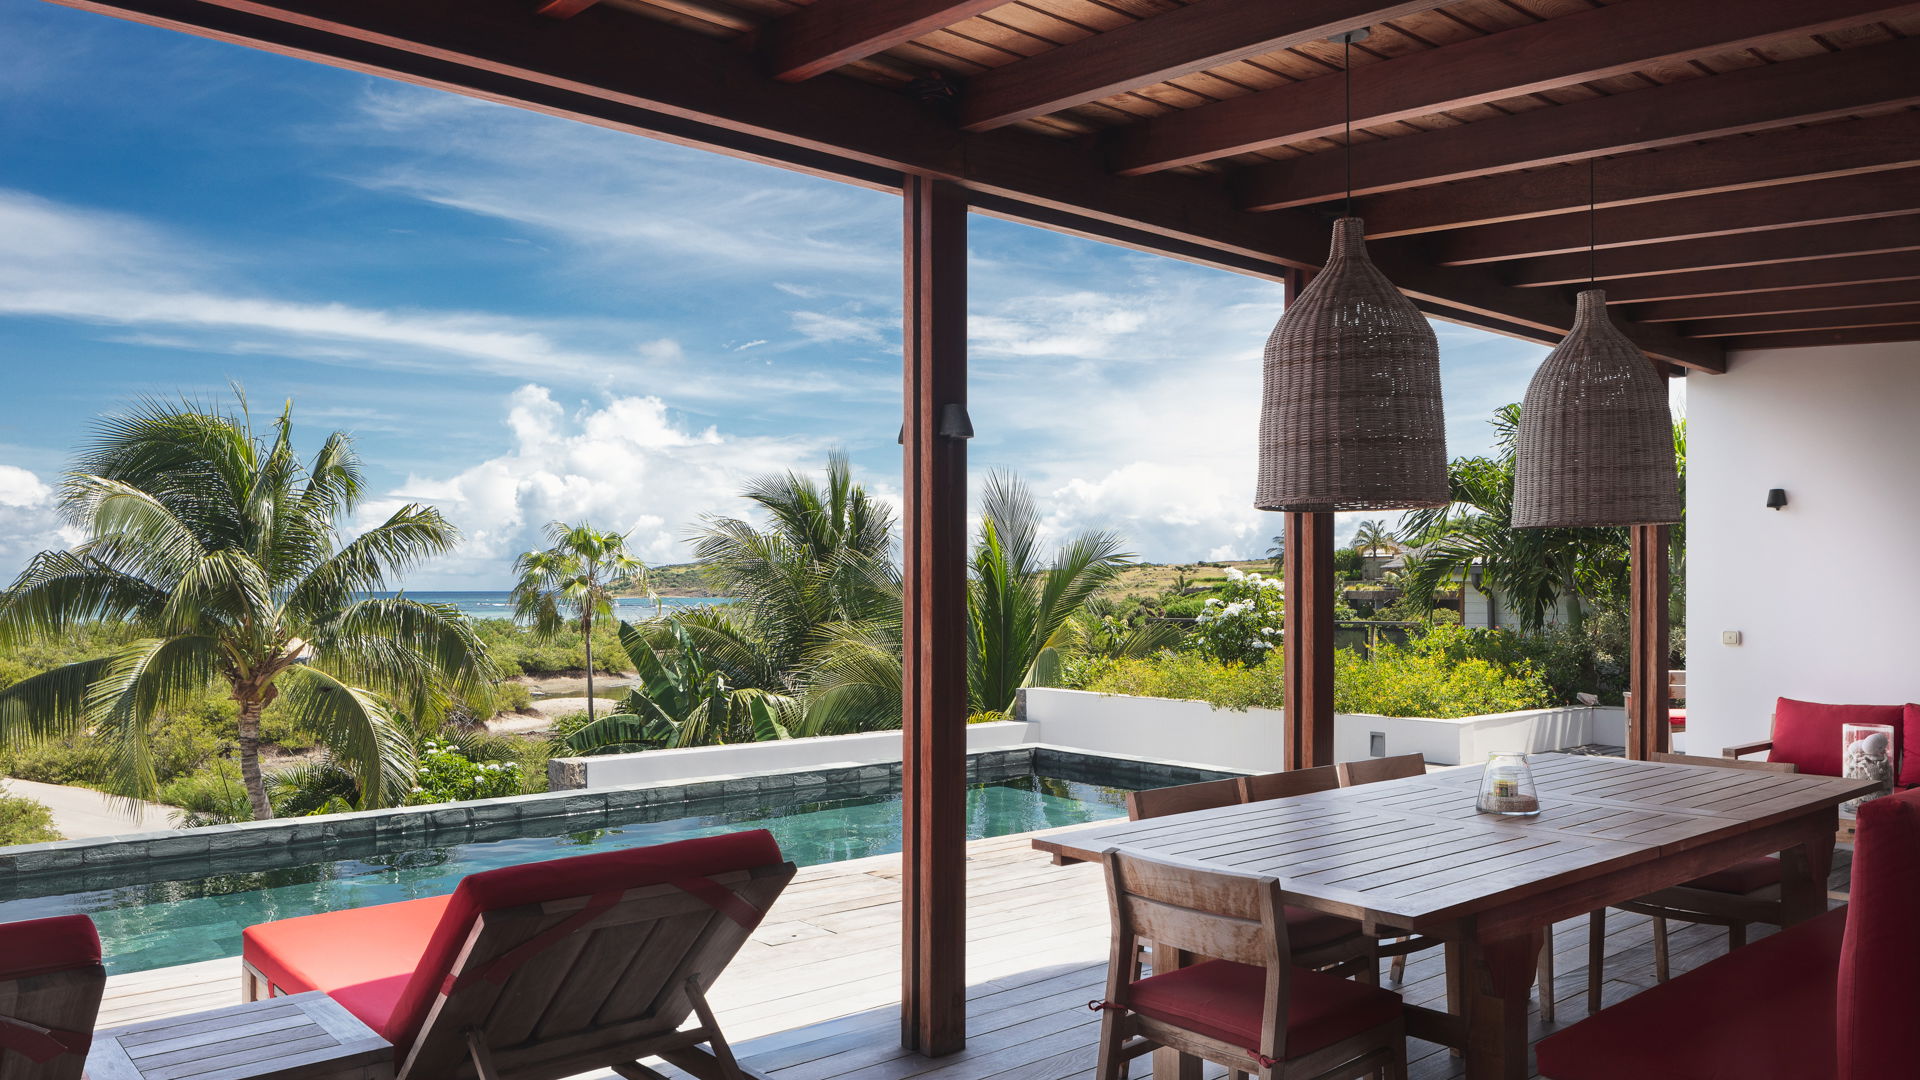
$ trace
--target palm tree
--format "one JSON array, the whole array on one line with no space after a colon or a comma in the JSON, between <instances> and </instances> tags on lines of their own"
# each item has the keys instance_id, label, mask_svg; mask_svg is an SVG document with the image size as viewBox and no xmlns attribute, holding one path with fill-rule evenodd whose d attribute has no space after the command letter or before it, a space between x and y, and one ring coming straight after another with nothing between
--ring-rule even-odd
<instances>
[{"instance_id":1,"label":"palm tree","mask_svg":"<svg viewBox=\"0 0 1920 1080\"><path fill-rule=\"evenodd\" d=\"M401 715L420 723L443 718L451 702L486 692L493 671L485 650L455 608L377 595L393 576L456 545L458 533L434 508L409 504L345 544L338 526L358 505L365 481L349 435L334 431L304 465L294 454L290 402L264 437L256 434L243 396L235 413L151 401L101 423L98 437L64 480L60 507L86 538L75 549L40 553L0 599L0 644L60 636L93 619L137 625L137 636L107 655L44 672L0 691L0 737L16 740L86 733L112 749L116 794L147 799L156 793L151 730L157 718L213 686L223 687L238 705L237 733L242 779L255 819L273 816L259 762L261 715L277 699L355 775L362 807L389 805L403 797L412 780L412 746Z\"/></svg>"},{"instance_id":2,"label":"palm tree","mask_svg":"<svg viewBox=\"0 0 1920 1080\"><path fill-rule=\"evenodd\" d=\"M1020 686L1052 685L1058 678L1062 648L1073 634L1072 619L1133 556L1123 551L1117 533L1089 530L1069 539L1046 564L1040 550L1040 516L1026 486L1013 476L992 472L983 493L982 519L972 558L968 598L970 695L975 711L1002 711L1010 707Z\"/></svg>"},{"instance_id":3,"label":"palm tree","mask_svg":"<svg viewBox=\"0 0 1920 1080\"><path fill-rule=\"evenodd\" d=\"M1601 596L1625 595L1628 560L1626 530L1619 528L1512 528L1511 523L1516 448L1520 406L1513 403L1498 410L1492 422L1496 430L1496 455L1455 459L1449 465L1450 505L1409 512L1402 535L1418 539L1419 556L1410 560L1408 589L1416 597L1429 597L1448 581L1465 580L1474 564L1480 565L1483 592L1497 590L1517 614L1522 630L1539 630L1564 596L1589 603Z\"/></svg>"},{"instance_id":4,"label":"palm tree","mask_svg":"<svg viewBox=\"0 0 1920 1080\"><path fill-rule=\"evenodd\" d=\"M1394 531L1390 529L1385 521L1376 519L1361 522L1356 532L1352 547L1363 555L1373 555L1384 551L1390 554L1398 553L1401 549Z\"/></svg>"},{"instance_id":5,"label":"palm tree","mask_svg":"<svg viewBox=\"0 0 1920 1080\"><path fill-rule=\"evenodd\" d=\"M741 494L768 518L764 529L737 517L708 517L693 540L704 574L720 593L733 598L734 624L755 638L765 663L777 670L797 674L832 635L831 627L870 621L897 603L898 577L890 559L894 521L891 510L854 481L847 455L830 453L824 485L796 472L755 477ZM695 626L696 640L713 641L718 632Z\"/></svg>"},{"instance_id":6,"label":"palm tree","mask_svg":"<svg viewBox=\"0 0 1920 1080\"><path fill-rule=\"evenodd\" d=\"M515 570L521 577L511 592L517 618L531 623L537 637L550 638L568 624L577 625L584 638L586 654L587 714L590 722L594 712L594 667L592 633L596 618L613 616L613 582L630 580L644 573L644 564L626 551L626 534L600 531L587 524L570 525L556 520L544 530L550 546L545 550L526 552L517 559Z\"/></svg>"}]
</instances>

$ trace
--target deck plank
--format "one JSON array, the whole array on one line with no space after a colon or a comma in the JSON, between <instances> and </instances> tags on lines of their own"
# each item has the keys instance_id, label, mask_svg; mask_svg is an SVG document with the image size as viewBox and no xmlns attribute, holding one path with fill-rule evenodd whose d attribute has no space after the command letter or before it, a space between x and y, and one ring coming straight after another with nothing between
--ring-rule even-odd
<instances>
[{"instance_id":1,"label":"deck plank","mask_svg":"<svg viewBox=\"0 0 1920 1080\"><path fill-rule=\"evenodd\" d=\"M1096 866L1054 866L1024 834L975 841L968 847L969 1041L966 1050L942 1059L918 1058L898 1046L900 863L898 854L805 868L714 989L714 1006L746 1064L777 1080L1091 1080L1098 1020L1084 1005L1103 994L1108 927L1104 887ZM240 1001L239 960L233 958L110 977L102 1007L101 1027L183 1015ZM1650 919L1610 911L1604 1001L1613 1003L1653 985ZM1550 1030L1532 1013L1531 1040L1585 1017L1587 922L1583 919L1560 923L1554 936L1559 1022ZM1445 976L1439 949L1410 956L1404 982L1395 988L1411 1003L1444 1008ZM1671 935L1673 969L1683 972L1726 952L1723 930L1676 922ZM1462 1064L1442 1047L1415 1040L1409 1044L1411 1078L1433 1080L1463 1075ZM1833 886L1845 890L1848 864L1844 850L1836 860ZM1142 1059L1132 1075L1145 1079L1151 1066Z\"/></svg>"}]
</instances>

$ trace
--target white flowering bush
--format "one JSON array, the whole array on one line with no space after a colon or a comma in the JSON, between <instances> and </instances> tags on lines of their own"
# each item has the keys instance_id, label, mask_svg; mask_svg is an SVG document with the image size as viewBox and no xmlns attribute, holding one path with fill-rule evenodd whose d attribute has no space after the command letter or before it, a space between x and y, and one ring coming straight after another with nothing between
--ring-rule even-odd
<instances>
[{"instance_id":1,"label":"white flowering bush","mask_svg":"<svg viewBox=\"0 0 1920 1080\"><path fill-rule=\"evenodd\" d=\"M1215 660L1252 666L1262 663L1280 647L1283 628L1284 602L1281 580L1257 572L1249 573L1228 567L1226 584L1218 589L1220 596L1208 598L1202 611L1195 617L1194 644L1201 653Z\"/></svg>"},{"instance_id":2,"label":"white flowering bush","mask_svg":"<svg viewBox=\"0 0 1920 1080\"><path fill-rule=\"evenodd\" d=\"M422 744L415 784L407 801L409 805L416 805L517 795L522 793L524 788L520 766L515 762L481 763L472 761L451 744L427 740Z\"/></svg>"}]
</instances>

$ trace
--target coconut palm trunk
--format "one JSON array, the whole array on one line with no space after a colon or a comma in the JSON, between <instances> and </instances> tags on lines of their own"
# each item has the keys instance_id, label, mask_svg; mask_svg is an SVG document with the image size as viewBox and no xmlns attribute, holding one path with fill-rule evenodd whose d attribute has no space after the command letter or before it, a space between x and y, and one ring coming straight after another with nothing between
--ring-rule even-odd
<instances>
[{"instance_id":1,"label":"coconut palm trunk","mask_svg":"<svg viewBox=\"0 0 1920 1080\"><path fill-rule=\"evenodd\" d=\"M257 695L242 691L235 694L239 707L237 740L241 774L254 820L266 820L273 817L272 806L266 794L264 778L260 762L260 722L265 705Z\"/></svg>"}]
</instances>

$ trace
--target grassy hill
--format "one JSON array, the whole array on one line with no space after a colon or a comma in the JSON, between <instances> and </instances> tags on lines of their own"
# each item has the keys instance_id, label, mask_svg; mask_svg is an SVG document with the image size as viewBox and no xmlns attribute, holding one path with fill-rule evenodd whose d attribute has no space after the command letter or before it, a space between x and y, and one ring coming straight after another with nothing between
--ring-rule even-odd
<instances>
[{"instance_id":1,"label":"grassy hill","mask_svg":"<svg viewBox=\"0 0 1920 1080\"><path fill-rule=\"evenodd\" d=\"M1114 582L1101 591L1101 595L1115 599L1159 596L1184 580L1188 586L1205 586L1220 583L1225 577L1225 569L1230 566L1249 572L1276 573L1272 563L1265 559L1222 562L1200 562L1169 564L1138 564L1121 571ZM648 574L655 591L662 596L702 597L717 595L701 575L697 564L688 563L650 567ZM645 591L628 586L616 591L623 596L643 596Z\"/></svg>"},{"instance_id":2,"label":"grassy hill","mask_svg":"<svg viewBox=\"0 0 1920 1080\"><path fill-rule=\"evenodd\" d=\"M718 595L709 585L700 572L697 563L656 566L648 568L648 580L657 594L663 596L688 597L708 597ZM629 584L616 590L617 595L631 597L645 595L645 590Z\"/></svg>"}]
</instances>

